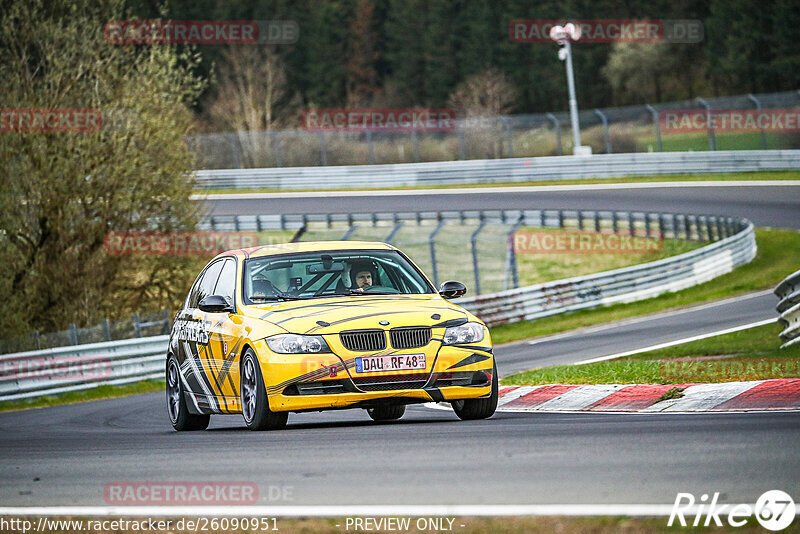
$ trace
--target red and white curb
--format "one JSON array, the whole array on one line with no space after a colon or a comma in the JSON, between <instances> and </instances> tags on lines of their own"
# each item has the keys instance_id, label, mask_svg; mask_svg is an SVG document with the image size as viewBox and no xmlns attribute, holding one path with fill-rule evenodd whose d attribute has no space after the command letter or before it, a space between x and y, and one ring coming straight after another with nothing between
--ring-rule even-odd
<instances>
[{"instance_id":1,"label":"red and white curb","mask_svg":"<svg viewBox=\"0 0 800 534\"><path fill-rule=\"evenodd\" d=\"M500 386L497 412L546 412L561 411L670 413L675 412L715 412L781 410L800 410L800 379L775 379L754 381L698 384L645 385L551 385L529 386ZM683 388L682 397L659 401L665 393L674 388Z\"/></svg>"}]
</instances>

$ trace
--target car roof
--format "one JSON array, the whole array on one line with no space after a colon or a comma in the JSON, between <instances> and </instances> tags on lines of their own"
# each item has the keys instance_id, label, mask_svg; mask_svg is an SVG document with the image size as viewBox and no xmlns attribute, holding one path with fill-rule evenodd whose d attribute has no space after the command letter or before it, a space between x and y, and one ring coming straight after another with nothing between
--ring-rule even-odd
<instances>
[{"instance_id":1,"label":"car roof","mask_svg":"<svg viewBox=\"0 0 800 534\"><path fill-rule=\"evenodd\" d=\"M355 250L396 250L394 246L381 242L351 241L316 241L310 242L282 243L269 245L263 245L242 249L232 250L221 253L218 257L234 255L240 256L246 258L255 258L283 254L322 251Z\"/></svg>"}]
</instances>

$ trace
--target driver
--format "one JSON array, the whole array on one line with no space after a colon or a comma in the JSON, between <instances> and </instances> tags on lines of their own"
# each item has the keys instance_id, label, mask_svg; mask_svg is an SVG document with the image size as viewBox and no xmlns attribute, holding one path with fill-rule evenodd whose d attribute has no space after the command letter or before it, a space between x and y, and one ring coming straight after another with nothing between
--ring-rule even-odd
<instances>
[{"instance_id":1,"label":"driver","mask_svg":"<svg viewBox=\"0 0 800 534\"><path fill-rule=\"evenodd\" d=\"M372 274L370 270L360 270L356 272L354 277L355 283L358 289L365 290L373 285Z\"/></svg>"},{"instance_id":2,"label":"driver","mask_svg":"<svg viewBox=\"0 0 800 534\"><path fill-rule=\"evenodd\" d=\"M360 291L365 291L374 285L375 279L372 266L366 262L358 262L351 265L350 274L350 287Z\"/></svg>"}]
</instances>

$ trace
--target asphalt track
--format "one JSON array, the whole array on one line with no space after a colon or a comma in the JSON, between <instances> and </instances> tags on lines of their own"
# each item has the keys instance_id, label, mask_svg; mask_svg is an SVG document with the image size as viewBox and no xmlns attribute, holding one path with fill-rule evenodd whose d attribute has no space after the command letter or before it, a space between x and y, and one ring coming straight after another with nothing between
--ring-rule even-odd
<instances>
[{"instance_id":1,"label":"asphalt track","mask_svg":"<svg viewBox=\"0 0 800 534\"><path fill-rule=\"evenodd\" d=\"M214 416L209 431L177 434L171 430L162 393L65 406L0 414L0 506L104 505L103 489L107 483L127 481L238 481L258 484L261 505L367 504L672 504L678 492L721 493L720 502L753 502L766 490L781 489L796 497L800 494L800 412L724 414L639 414L499 413L488 421L460 422L452 413L418 406L409 408L401 422L375 425L362 410L291 415L287 430L255 434L246 430L239 416ZM746 215L759 225L800 227L800 187L662 189L506 194L437 195L384 198L326 198L214 201L215 213L248 213L452 209L570 208L668 211ZM774 317L775 296L764 293L538 340L501 346L496 350L500 374L553 363L570 363Z\"/></svg>"},{"instance_id":2,"label":"asphalt track","mask_svg":"<svg viewBox=\"0 0 800 534\"><path fill-rule=\"evenodd\" d=\"M354 192L283 194L266 195L262 198L243 198L211 200L205 201L211 215L262 214L344 213L465 210L530 209L571 209L637 211L715 215L735 215L747 217L758 226L800 228L800 185L758 186L735 185L721 186L706 182L701 186L690 187L684 184L671 183L659 187L652 184L626 184L627 188L606 188L602 185L568 190L564 187L492 188L463 189L457 194L443 190L416 191L385 196L372 192L367 196Z\"/></svg>"}]
</instances>

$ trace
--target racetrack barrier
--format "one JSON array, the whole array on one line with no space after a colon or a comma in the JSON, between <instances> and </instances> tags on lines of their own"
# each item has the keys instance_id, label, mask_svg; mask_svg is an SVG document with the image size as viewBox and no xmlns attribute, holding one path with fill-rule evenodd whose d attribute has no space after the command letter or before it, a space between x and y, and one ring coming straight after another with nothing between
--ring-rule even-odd
<instances>
[{"instance_id":1,"label":"racetrack barrier","mask_svg":"<svg viewBox=\"0 0 800 534\"><path fill-rule=\"evenodd\" d=\"M800 271L797 271L783 280L773 291L780 300L776 307L777 310L780 315L779 322L784 328L779 337L784 341L782 348L792 345L800 341Z\"/></svg>"},{"instance_id":2,"label":"racetrack barrier","mask_svg":"<svg viewBox=\"0 0 800 534\"><path fill-rule=\"evenodd\" d=\"M358 223L385 225L395 233L398 224L432 222L440 230L443 222L499 221L510 226L507 247L507 283L516 283L516 263L512 241L513 229L527 226L602 231L633 235L638 232L664 237L713 242L702 247L677 256L624 268L461 299L456 302L473 312L490 326L538 318L565 312L621 302L631 302L690 287L712 279L752 260L757 252L753 223L743 218L696 215L564 210L507 210L496 211L412 213L273 216L266 222L262 216L207 222L214 225L238 224L238 229L255 230L251 225L268 224L277 229L300 229L312 224L333 225L338 222L352 227ZM89 388L104 384L121 384L163 376L168 335L0 355L0 401L20 399ZM94 363L72 369L72 363ZM798 294L795 286L791 286L793 296Z\"/></svg>"},{"instance_id":3,"label":"racetrack barrier","mask_svg":"<svg viewBox=\"0 0 800 534\"><path fill-rule=\"evenodd\" d=\"M361 188L502 183L657 175L692 174L756 171L800 170L800 150L730 150L726 151L673 152L602 154L590 156L550 156L527 158L489 159L418 163L238 169L201 170L195 171L196 187L203 189L233 189L262 188L284 190Z\"/></svg>"}]
</instances>

